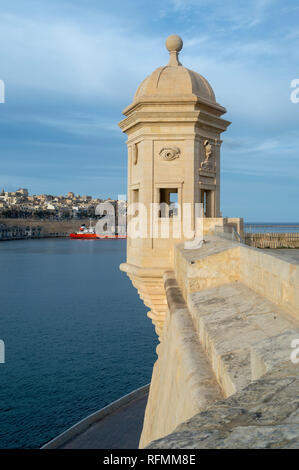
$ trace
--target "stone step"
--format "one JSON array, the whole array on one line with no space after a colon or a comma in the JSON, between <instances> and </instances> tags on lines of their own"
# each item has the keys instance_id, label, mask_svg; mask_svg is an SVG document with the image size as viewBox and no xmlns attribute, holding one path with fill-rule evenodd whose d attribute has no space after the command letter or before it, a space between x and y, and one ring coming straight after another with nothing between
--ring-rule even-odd
<instances>
[{"instance_id":1,"label":"stone step","mask_svg":"<svg viewBox=\"0 0 299 470\"><path fill-rule=\"evenodd\" d=\"M299 431L299 404L298 400L299 378L299 364L295 365L288 361L266 373L261 379L253 382L247 387L229 398L211 405L207 410L196 415L178 426L172 434L150 444L147 448L152 449L257 449L263 448L268 449L299 449L298 437Z\"/></svg>"},{"instance_id":2,"label":"stone step","mask_svg":"<svg viewBox=\"0 0 299 470\"><path fill-rule=\"evenodd\" d=\"M287 331L291 331L298 327L297 322L284 311L268 300L255 292L240 282L234 282L217 287L189 294L187 301L188 307L196 330L201 343L208 356L217 379L225 396L229 396L244 388L255 378L252 369L251 354L254 347L266 340L277 336Z\"/></svg>"}]
</instances>

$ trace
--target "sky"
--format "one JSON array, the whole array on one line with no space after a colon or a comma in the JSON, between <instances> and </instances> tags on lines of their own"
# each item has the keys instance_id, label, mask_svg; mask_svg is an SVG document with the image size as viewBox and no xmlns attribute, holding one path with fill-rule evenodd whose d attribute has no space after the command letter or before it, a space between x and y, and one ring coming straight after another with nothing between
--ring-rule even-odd
<instances>
[{"instance_id":1,"label":"sky","mask_svg":"<svg viewBox=\"0 0 299 470\"><path fill-rule=\"evenodd\" d=\"M169 62L164 43L169 34L179 34L185 43L179 58L183 65L205 76L213 88L218 102L228 110L225 118L232 122L227 132L222 134L221 171L221 208L224 216L243 217L248 222L299 222L298 195L299 167L299 104L291 101L291 82L299 77L299 5L297 0L108 0L0 0L0 78L5 84L5 103L0 104L0 188L11 191L24 186L32 194L65 194L69 191L104 198L126 193L127 169L126 136L117 128L124 108L129 105L140 82L156 68Z\"/></svg>"}]
</instances>

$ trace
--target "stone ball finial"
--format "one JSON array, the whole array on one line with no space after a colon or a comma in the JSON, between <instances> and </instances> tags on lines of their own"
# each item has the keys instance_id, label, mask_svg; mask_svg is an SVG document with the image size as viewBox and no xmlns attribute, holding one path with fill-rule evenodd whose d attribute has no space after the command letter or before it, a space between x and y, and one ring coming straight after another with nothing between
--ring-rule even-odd
<instances>
[{"instance_id":1,"label":"stone ball finial","mask_svg":"<svg viewBox=\"0 0 299 470\"><path fill-rule=\"evenodd\" d=\"M176 35L170 35L166 40L166 47L169 52L179 52L182 50L183 46L183 41L180 36Z\"/></svg>"}]
</instances>

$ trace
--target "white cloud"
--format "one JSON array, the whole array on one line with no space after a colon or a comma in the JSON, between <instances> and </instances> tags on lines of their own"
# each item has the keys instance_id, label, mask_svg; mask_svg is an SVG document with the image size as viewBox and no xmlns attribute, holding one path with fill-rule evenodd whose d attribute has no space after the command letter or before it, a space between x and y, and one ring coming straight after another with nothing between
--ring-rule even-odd
<instances>
[{"instance_id":1,"label":"white cloud","mask_svg":"<svg viewBox=\"0 0 299 470\"><path fill-rule=\"evenodd\" d=\"M8 89L21 90L24 96L40 94L46 98L54 95L70 96L72 100L88 103L107 101L102 109L99 104L98 117L84 113L53 117L46 114L20 116L14 115L13 120L21 119L45 126L60 129L72 134L93 136L103 132L119 132L116 122L106 116L107 106L117 107L121 113L121 103L129 104L139 83L157 67L166 63L168 59L163 36L138 33L118 17L102 16L101 28L88 30L84 23L80 23L80 19L31 18L24 16L0 14L0 42L7 45L0 50L2 71ZM269 35L247 38L227 33L233 22L232 31L240 25L249 25L263 20L265 13L274 0L255 0L238 7L230 1L224 4L217 0L214 8L203 8L205 21L224 22L226 30L224 34L208 27L204 28L200 34L187 32L181 60L185 66L197 71L207 77L214 89L219 102L228 109L227 118L234 121L223 141L237 136L236 126L241 122L249 136L264 127L264 135L262 143L243 142L244 150L239 148L238 153L275 151L275 135L284 128L297 130L299 104L295 106L290 103L290 70L297 71L297 63L294 59L298 49L295 41ZM176 11L186 10L191 6L197 13L208 1L176 1L171 3ZM287 56L289 61L287 69L281 66ZM0 119L9 120L7 114Z\"/></svg>"},{"instance_id":2,"label":"white cloud","mask_svg":"<svg viewBox=\"0 0 299 470\"><path fill-rule=\"evenodd\" d=\"M235 30L246 28L251 28L263 22L265 18L265 14L276 2L276 0L253 0L241 2L237 0L214 0L212 5L210 0L170 0L170 4L175 12L183 13L192 10L192 15L199 15L207 23L219 24L221 22L225 22L232 28Z\"/></svg>"},{"instance_id":3,"label":"white cloud","mask_svg":"<svg viewBox=\"0 0 299 470\"><path fill-rule=\"evenodd\" d=\"M33 20L29 18L10 15L0 14L0 42L7 46L1 48L1 63L3 78L7 84L7 88L17 87L26 90L44 91L75 95L80 98L95 99L104 98L113 100L122 98L128 94L133 95L146 70L150 71L154 65L151 58L152 52L157 44L157 40L131 35L129 31L120 28L117 20L113 23L110 17L108 23L103 17L101 28L96 32L90 32L77 22L65 20L46 19Z\"/></svg>"},{"instance_id":4,"label":"white cloud","mask_svg":"<svg viewBox=\"0 0 299 470\"><path fill-rule=\"evenodd\" d=\"M80 115L75 115L71 118L51 118L46 115L42 116L34 117L33 121L39 124L46 126L57 128L71 134L91 136L98 136L104 132L120 132L117 124L112 122L106 121L102 118L101 119L97 119L93 116L78 114Z\"/></svg>"},{"instance_id":5,"label":"white cloud","mask_svg":"<svg viewBox=\"0 0 299 470\"><path fill-rule=\"evenodd\" d=\"M70 96L71 99L99 103L105 101L111 105L121 107L130 103L140 82L157 67L167 63L167 53L164 47L164 37L143 35L123 26L118 17L102 17L101 28L89 30L79 20L36 19L20 16L0 14L0 42L8 46L0 51L2 70L9 94L16 90L22 90L25 96L43 93L46 99L48 94ZM289 100L289 78L285 69L280 66L280 61L286 56L286 45L278 38L236 39L226 34L218 36L212 29L213 35L205 30L199 35L187 34L181 62L186 66L200 72L209 79L221 104L227 107L233 117L238 116L258 121L288 120L290 115ZM206 16L225 17L226 22L231 20L232 1L224 7L218 6L218 0L215 8L207 10ZM254 11L261 15L274 0L253 0ZM235 8L232 21L236 21L240 16L248 17L249 5ZM193 0L181 2L177 0L172 6L177 10L193 6ZM77 122L69 123L67 128L84 132L87 126L83 118L81 128ZM296 44L290 44L288 53L297 50ZM90 122L92 128L96 129L99 124ZM203 0L195 5L205 5L207 0ZM295 114L294 107L291 111L293 120ZM264 60L272 63L263 66ZM278 107L280 111L278 115L275 111ZM102 121L106 119L102 114Z\"/></svg>"},{"instance_id":6,"label":"white cloud","mask_svg":"<svg viewBox=\"0 0 299 470\"><path fill-rule=\"evenodd\" d=\"M295 180L299 178L299 173L298 160L299 154L298 150L299 146L299 136L291 133L283 133L271 139L260 138L248 136L240 138L226 138L223 143L222 150L222 172L229 174L233 174L272 177L278 177L290 180Z\"/></svg>"}]
</instances>

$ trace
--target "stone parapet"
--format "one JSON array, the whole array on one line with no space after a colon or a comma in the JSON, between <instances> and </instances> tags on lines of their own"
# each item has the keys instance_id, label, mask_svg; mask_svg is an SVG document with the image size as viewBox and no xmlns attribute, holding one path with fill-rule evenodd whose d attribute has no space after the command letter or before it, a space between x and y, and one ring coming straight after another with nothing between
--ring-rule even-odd
<instances>
[{"instance_id":1,"label":"stone parapet","mask_svg":"<svg viewBox=\"0 0 299 470\"><path fill-rule=\"evenodd\" d=\"M250 288L269 299L269 300L285 309L299 320L299 265L279 258L270 253L261 250L248 247L244 245L240 245L240 280Z\"/></svg>"},{"instance_id":2,"label":"stone parapet","mask_svg":"<svg viewBox=\"0 0 299 470\"><path fill-rule=\"evenodd\" d=\"M299 436L299 423L296 419L298 408L277 401L271 389L290 400L295 400L295 389L292 384L298 381L298 367L291 362L292 340L299 340L298 265L242 244L207 235L206 241L200 249L187 251L182 243L174 249L174 273L164 273L164 288L168 308L165 319L162 341L158 348L158 359L154 368L141 442L142 448L159 435L161 439L149 445L149 448L185 448L238 447L295 446ZM263 396L269 397L269 414L276 408L276 416L268 419L270 432L265 425L267 417L263 410ZM205 401L206 397L201 375L205 370L209 370L209 391L211 402ZM226 397L225 401L216 402L218 393ZM205 366L196 361L198 350ZM255 403L258 410L254 423ZM201 411L195 412L196 407L201 407ZM226 428L227 419L230 427ZM259 442L259 432L262 437Z\"/></svg>"},{"instance_id":3,"label":"stone parapet","mask_svg":"<svg viewBox=\"0 0 299 470\"><path fill-rule=\"evenodd\" d=\"M168 310L165 321L163 339L158 348L158 359L154 366L144 423L140 444L141 448L147 445L151 440L159 438L175 429L178 424L201 410L205 409L210 404L221 398L221 392L206 356L199 342L185 301L174 277L174 273L170 271L164 274L165 291L167 296Z\"/></svg>"}]
</instances>

